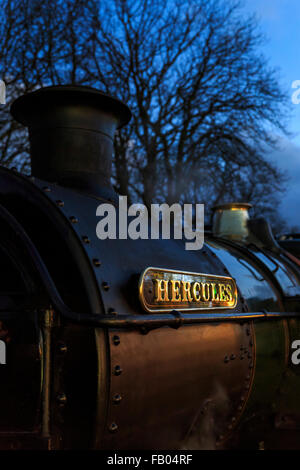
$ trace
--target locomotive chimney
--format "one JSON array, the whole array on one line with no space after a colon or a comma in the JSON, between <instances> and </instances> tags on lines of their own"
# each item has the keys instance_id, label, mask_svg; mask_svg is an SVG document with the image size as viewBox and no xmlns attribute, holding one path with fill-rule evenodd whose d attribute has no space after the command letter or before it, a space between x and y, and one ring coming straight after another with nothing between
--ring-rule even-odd
<instances>
[{"instance_id":1,"label":"locomotive chimney","mask_svg":"<svg viewBox=\"0 0 300 470\"><path fill-rule=\"evenodd\" d=\"M131 113L128 107L120 101L93 88L80 86L71 86L66 85L42 88L19 98L12 104L11 111L14 118L29 128L32 175L45 180L85 191L92 195L107 197L113 193L110 180L111 172L114 134L116 130L128 123L131 117Z\"/></svg>"},{"instance_id":2,"label":"locomotive chimney","mask_svg":"<svg viewBox=\"0 0 300 470\"><path fill-rule=\"evenodd\" d=\"M237 241L245 241L249 234L248 223L249 217L248 210L253 206L248 203L236 203L232 202L232 203L223 204L213 207L213 225L212 227L213 235L219 237L226 238Z\"/></svg>"}]
</instances>

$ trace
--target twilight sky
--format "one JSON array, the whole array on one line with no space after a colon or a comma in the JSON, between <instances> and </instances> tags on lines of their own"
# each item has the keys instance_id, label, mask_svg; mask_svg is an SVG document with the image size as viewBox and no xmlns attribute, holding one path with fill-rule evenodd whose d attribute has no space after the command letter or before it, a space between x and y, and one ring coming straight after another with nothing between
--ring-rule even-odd
<instances>
[{"instance_id":1,"label":"twilight sky","mask_svg":"<svg viewBox=\"0 0 300 470\"><path fill-rule=\"evenodd\" d=\"M262 51L269 60L270 65L279 69L279 77L281 85L289 92L290 100L295 91L292 87L292 82L300 79L300 0L244 0L245 4L245 11L248 13L255 13L258 17L262 32L267 36L267 43L262 47ZM275 160L280 168L286 170L290 178L287 190L282 199L280 209L283 213L290 227L298 226L300 230L300 104L291 104L292 111L291 118L289 122L289 129L292 133L292 137L282 140L280 150L272 153L270 158Z\"/></svg>"}]
</instances>

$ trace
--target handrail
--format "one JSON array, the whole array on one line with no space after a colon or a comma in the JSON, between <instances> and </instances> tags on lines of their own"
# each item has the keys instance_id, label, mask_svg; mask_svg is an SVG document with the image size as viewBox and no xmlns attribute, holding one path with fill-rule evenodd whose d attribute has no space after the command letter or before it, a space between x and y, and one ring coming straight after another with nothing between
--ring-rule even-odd
<instances>
[{"instance_id":1,"label":"handrail","mask_svg":"<svg viewBox=\"0 0 300 470\"><path fill-rule=\"evenodd\" d=\"M74 312L64 303L49 272L36 247L18 222L4 207L0 205L0 216L4 217L14 231L21 239L25 248L39 275L46 291L50 299L51 307L64 318L72 322L95 327L120 328L144 328L148 329L166 326L177 328L185 324L227 321L235 321L233 320L246 321L252 319L258 319L300 316L300 312L268 312L264 310L257 312L231 312L193 313L183 314L175 309L169 313L152 314L116 315L110 314L84 313ZM0 320L9 320L18 318L25 313L33 313L33 310L28 308L11 311L7 310L0 311Z\"/></svg>"}]
</instances>

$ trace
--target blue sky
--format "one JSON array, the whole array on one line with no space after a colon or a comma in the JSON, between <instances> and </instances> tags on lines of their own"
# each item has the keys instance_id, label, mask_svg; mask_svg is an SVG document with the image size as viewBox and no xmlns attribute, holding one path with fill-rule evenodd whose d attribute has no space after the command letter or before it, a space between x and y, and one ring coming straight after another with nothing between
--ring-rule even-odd
<instances>
[{"instance_id":1,"label":"blue sky","mask_svg":"<svg viewBox=\"0 0 300 470\"><path fill-rule=\"evenodd\" d=\"M262 32L266 35L267 39L262 51L268 60L270 65L279 69L278 75L280 83L289 93L290 101L294 90L292 87L292 82L300 79L300 0L244 0L244 6L245 12L257 14ZM289 130L293 133L290 138L281 140L280 150L270 153L269 158L276 162L279 167L284 169L288 173L289 181L287 189L282 198L280 208L290 227L294 226L298 226L300 231L300 104L291 104L291 118L289 122Z\"/></svg>"}]
</instances>

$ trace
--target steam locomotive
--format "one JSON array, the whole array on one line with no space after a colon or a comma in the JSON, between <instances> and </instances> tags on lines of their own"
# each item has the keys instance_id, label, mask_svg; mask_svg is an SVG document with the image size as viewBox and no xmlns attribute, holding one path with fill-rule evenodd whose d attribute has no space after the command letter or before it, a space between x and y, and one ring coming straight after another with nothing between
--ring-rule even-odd
<instances>
[{"instance_id":1,"label":"steam locomotive","mask_svg":"<svg viewBox=\"0 0 300 470\"><path fill-rule=\"evenodd\" d=\"M110 182L114 132L129 121L131 114L127 106L118 100L89 87L57 86L40 89L18 98L11 107L12 117L29 128L32 173L30 177L4 168L0 168L0 303L0 338L5 347L5 363L0 364L0 449L157 449L298 448L300 441L300 364L292 358L300 336L300 271L299 250L291 248L286 239L275 240L266 220L249 218L250 205L242 203L223 204L214 208L212 228L205 235L205 245L200 251L186 251L182 240L98 239L96 235L96 209L101 201L117 206L118 200Z\"/></svg>"}]
</instances>

